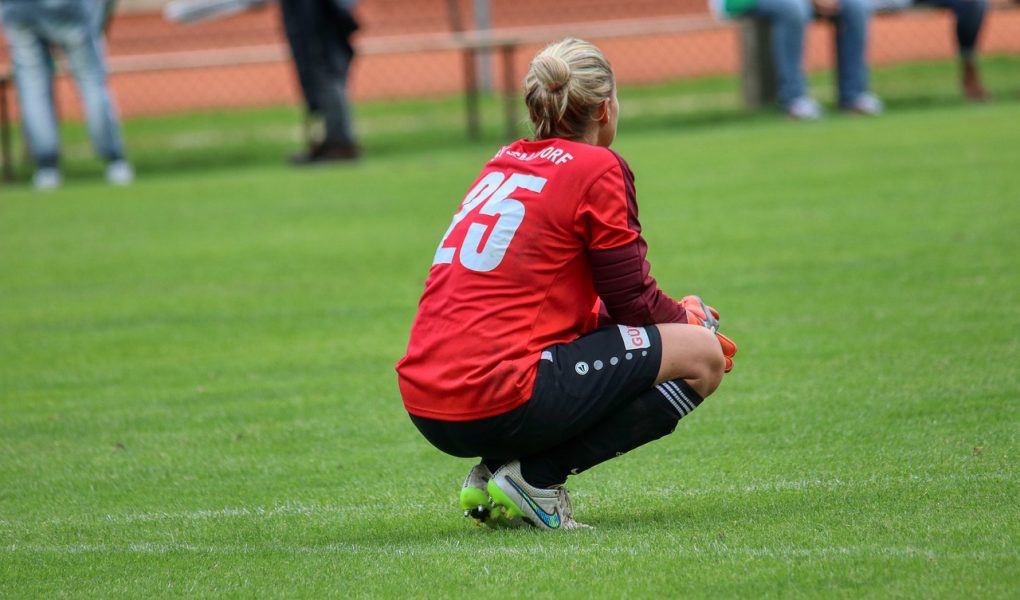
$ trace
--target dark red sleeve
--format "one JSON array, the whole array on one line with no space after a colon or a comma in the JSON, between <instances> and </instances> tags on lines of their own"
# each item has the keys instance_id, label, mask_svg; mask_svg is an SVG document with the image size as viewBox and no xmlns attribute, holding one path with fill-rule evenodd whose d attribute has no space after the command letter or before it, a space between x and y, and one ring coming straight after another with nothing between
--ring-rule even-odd
<instances>
[{"instance_id":1,"label":"dark red sleeve","mask_svg":"<svg viewBox=\"0 0 1020 600\"><path fill-rule=\"evenodd\" d=\"M643 325L672 322L686 322L685 311L669 296L659 288L655 280L650 274L651 267L646 258L647 245L641 234L641 228L638 215L633 174L625 160L617 154L617 158L624 176L624 186L627 199L627 227L637 235L629 243L611 248L589 250L594 287L611 322L630 325ZM598 324L604 324L601 317Z\"/></svg>"},{"instance_id":2,"label":"dark red sleeve","mask_svg":"<svg viewBox=\"0 0 1020 600\"><path fill-rule=\"evenodd\" d=\"M629 325L643 325L672 322L686 322L685 312L675 301L659 288L655 280L650 274L650 265L646 259L646 245L642 237L638 237L635 241L625 246L604 250L597 250L589 252L595 290L600 297L611 322ZM599 325L604 324L600 318Z\"/></svg>"}]
</instances>

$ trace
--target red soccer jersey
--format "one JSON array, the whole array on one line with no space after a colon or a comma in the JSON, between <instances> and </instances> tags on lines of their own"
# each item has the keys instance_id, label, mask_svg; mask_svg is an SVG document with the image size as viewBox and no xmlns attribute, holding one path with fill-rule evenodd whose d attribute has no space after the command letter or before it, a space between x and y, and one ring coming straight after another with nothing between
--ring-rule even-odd
<instances>
[{"instance_id":1,"label":"red soccer jersey","mask_svg":"<svg viewBox=\"0 0 1020 600\"><path fill-rule=\"evenodd\" d=\"M406 356L397 363L400 390L407 410L414 415L446 421L473 420L498 415L518 407L530 398L541 350L551 345L572 341L592 327L591 313L597 301L590 253L625 247L639 249L641 263L646 265L634 197L633 175L623 158L606 148L554 138L532 142L521 140L503 148L489 161L467 194L438 246L411 333Z\"/></svg>"}]
</instances>

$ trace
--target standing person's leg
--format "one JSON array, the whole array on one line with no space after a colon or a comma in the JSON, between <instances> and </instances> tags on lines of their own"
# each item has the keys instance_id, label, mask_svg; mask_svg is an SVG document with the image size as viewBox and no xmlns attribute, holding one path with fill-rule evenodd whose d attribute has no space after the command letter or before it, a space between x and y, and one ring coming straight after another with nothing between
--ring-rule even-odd
<instances>
[{"instance_id":1,"label":"standing person's leg","mask_svg":"<svg viewBox=\"0 0 1020 600\"><path fill-rule=\"evenodd\" d=\"M869 68L867 60L867 51L868 29L872 14L871 0L841 0L839 11L836 21L837 71L839 94L838 103L842 108L868 114L876 114L882 111L881 103L869 91Z\"/></svg>"},{"instance_id":2,"label":"standing person's leg","mask_svg":"<svg viewBox=\"0 0 1020 600\"><path fill-rule=\"evenodd\" d=\"M317 103L317 92L311 67L310 48L312 38L306 28L309 27L309 22L314 23L314 16L309 16L307 0L280 0L281 16L285 34L290 50L298 82L306 110L310 113L318 113L320 109Z\"/></svg>"},{"instance_id":3,"label":"standing person's leg","mask_svg":"<svg viewBox=\"0 0 1020 600\"><path fill-rule=\"evenodd\" d=\"M955 36L961 63L961 82L964 94L968 99L980 101L987 99L988 95L981 81L977 63L977 44L987 10L987 0L915 0L920 4L951 9L955 17Z\"/></svg>"},{"instance_id":4,"label":"standing person's leg","mask_svg":"<svg viewBox=\"0 0 1020 600\"><path fill-rule=\"evenodd\" d=\"M324 128L317 81L314 71L314 61L313 52L317 41L313 32L317 24L317 16L318 12L308 0L279 0L282 22L305 111L303 127L303 138L304 148L299 152L290 156L290 163L299 165L311 162L318 146L322 143L324 136Z\"/></svg>"},{"instance_id":5,"label":"standing person's leg","mask_svg":"<svg viewBox=\"0 0 1020 600\"><path fill-rule=\"evenodd\" d=\"M356 142L348 97L347 83L350 64L353 58L353 52L349 44L340 43L336 40L331 40L326 43L329 48L328 60L323 64L326 72L321 89L321 94L325 125L325 143L334 146L354 147Z\"/></svg>"},{"instance_id":6,"label":"standing person's leg","mask_svg":"<svg viewBox=\"0 0 1020 600\"><path fill-rule=\"evenodd\" d=\"M987 9L987 0L952 0L951 4L956 17L956 34L962 69L961 80L964 93L968 99L980 101L987 99L988 94L981 81L977 63L977 43Z\"/></svg>"},{"instance_id":7,"label":"standing person's leg","mask_svg":"<svg viewBox=\"0 0 1020 600\"><path fill-rule=\"evenodd\" d=\"M4 29L10 50L22 121L31 156L39 169L57 169L59 164L59 133L52 92L53 71L45 40L41 39L30 20L25 18L23 13L25 6L1 4Z\"/></svg>"},{"instance_id":8,"label":"standing person's leg","mask_svg":"<svg viewBox=\"0 0 1020 600\"><path fill-rule=\"evenodd\" d=\"M768 18L771 24L771 43L778 84L777 96L780 107L787 111L795 101L808 95L803 68L803 60L806 28L810 20L811 10L807 0L759 0L752 13L757 16Z\"/></svg>"},{"instance_id":9,"label":"standing person's leg","mask_svg":"<svg viewBox=\"0 0 1020 600\"><path fill-rule=\"evenodd\" d=\"M349 149L352 159L357 153L349 103L347 85L350 66L355 54L347 33L354 25L352 17L334 4L334 0L317 0L319 13L314 36L318 40L313 68L317 85L318 101L322 110L325 126L324 146L332 150L339 159L342 152Z\"/></svg>"},{"instance_id":10,"label":"standing person's leg","mask_svg":"<svg viewBox=\"0 0 1020 600\"><path fill-rule=\"evenodd\" d=\"M60 9L49 12L41 23L45 28L45 35L63 48L83 102L86 121L91 141L97 154L110 164L106 174L112 183L122 184L129 183L133 175L125 160L125 152L117 110L108 85L108 75L105 56L105 44L99 33L93 9L81 0L68 0L61 4Z\"/></svg>"}]
</instances>

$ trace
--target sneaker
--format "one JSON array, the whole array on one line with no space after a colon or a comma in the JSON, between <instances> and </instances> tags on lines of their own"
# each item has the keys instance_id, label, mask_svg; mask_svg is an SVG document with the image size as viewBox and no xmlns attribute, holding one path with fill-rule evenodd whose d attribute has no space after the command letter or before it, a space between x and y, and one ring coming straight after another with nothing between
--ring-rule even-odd
<instances>
[{"instance_id":1,"label":"sneaker","mask_svg":"<svg viewBox=\"0 0 1020 600\"><path fill-rule=\"evenodd\" d=\"M532 486L525 481L521 474L520 461L511 461L497 470L487 484L487 488L495 509L499 510L509 520L519 519L534 527L545 530L590 529L591 527L573 520L570 498L567 490L562 486L544 489Z\"/></svg>"},{"instance_id":2,"label":"sneaker","mask_svg":"<svg viewBox=\"0 0 1020 600\"><path fill-rule=\"evenodd\" d=\"M855 113L870 116L878 116L884 111L884 103L873 93L869 92L865 92L856 97L852 102L844 106L844 110Z\"/></svg>"},{"instance_id":3,"label":"sneaker","mask_svg":"<svg viewBox=\"0 0 1020 600\"><path fill-rule=\"evenodd\" d=\"M317 165L340 162L353 162L359 160L361 153L360 148L353 144L324 143L311 146L306 151L291 156L289 160L291 164L296 166Z\"/></svg>"},{"instance_id":4,"label":"sneaker","mask_svg":"<svg viewBox=\"0 0 1020 600\"><path fill-rule=\"evenodd\" d=\"M106 170L106 181L112 185L123 186L131 184L134 179L134 170L131 164L125 160L115 160L108 163Z\"/></svg>"},{"instance_id":5,"label":"sneaker","mask_svg":"<svg viewBox=\"0 0 1020 600\"><path fill-rule=\"evenodd\" d=\"M982 102L988 100L989 96L981 81L980 75L976 64L972 61L968 61L963 64L962 82L961 80L964 95L967 100L975 102Z\"/></svg>"},{"instance_id":6,"label":"sneaker","mask_svg":"<svg viewBox=\"0 0 1020 600\"><path fill-rule=\"evenodd\" d=\"M52 190L62 186L62 176L60 170L55 167L44 167L38 169L33 176L33 187L38 190Z\"/></svg>"},{"instance_id":7,"label":"sneaker","mask_svg":"<svg viewBox=\"0 0 1020 600\"><path fill-rule=\"evenodd\" d=\"M813 98L806 96L802 96L795 99L786 107L785 111L788 117L797 120L804 120L811 121L820 119L822 115L822 111L820 105Z\"/></svg>"}]
</instances>

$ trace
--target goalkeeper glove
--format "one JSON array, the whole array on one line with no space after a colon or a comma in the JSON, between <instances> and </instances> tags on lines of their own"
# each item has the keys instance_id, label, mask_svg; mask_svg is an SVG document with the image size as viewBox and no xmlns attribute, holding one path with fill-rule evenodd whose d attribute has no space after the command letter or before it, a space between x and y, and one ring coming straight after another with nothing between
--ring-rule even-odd
<instances>
[{"instance_id":1,"label":"goalkeeper glove","mask_svg":"<svg viewBox=\"0 0 1020 600\"><path fill-rule=\"evenodd\" d=\"M712 307L705 304L699 296L690 295L683 298L678 304L685 310L687 323L704 327L713 332L719 341L724 355L725 364L724 372L729 373L733 367L733 358L737 350L735 343L725 335L719 333L719 321L720 317L718 311Z\"/></svg>"},{"instance_id":2,"label":"goalkeeper glove","mask_svg":"<svg viewBox=\"0 0 1020 600\"><path fill-rule=\"evenodd\" d=\"M705 304L699 296L695 295L688 295L679 302L680 306L685 310L687 322L689 324L702 326L714 332L718 331L719 327L719 313L713 308Z\"/></svg>"}]
</instances>

